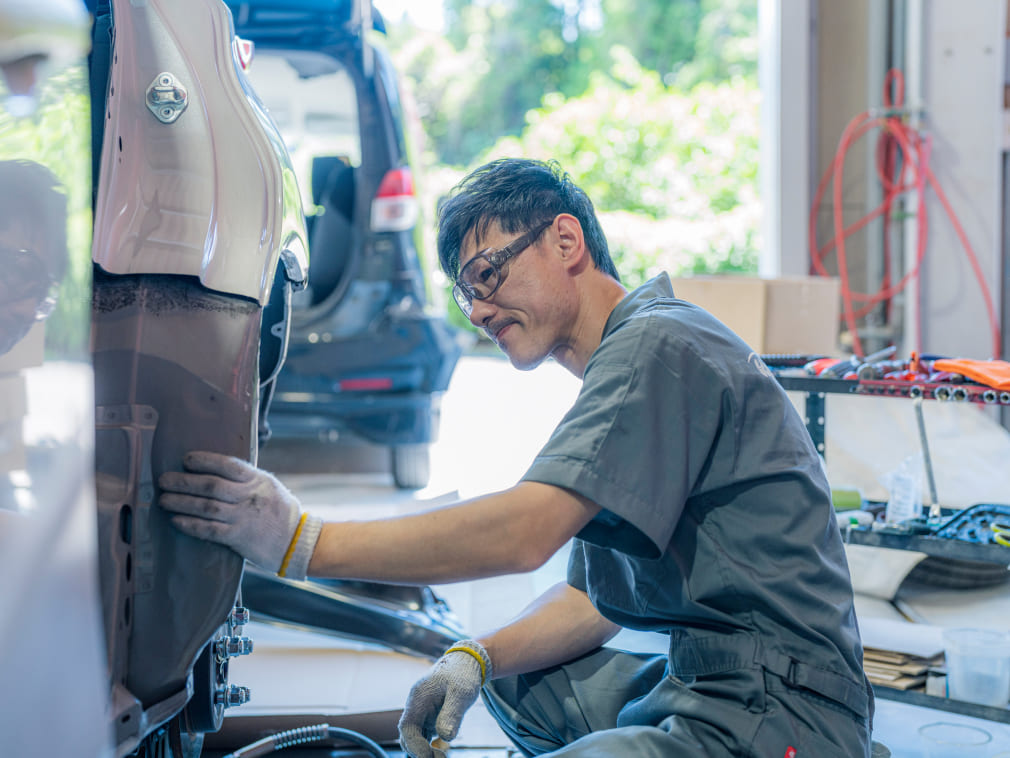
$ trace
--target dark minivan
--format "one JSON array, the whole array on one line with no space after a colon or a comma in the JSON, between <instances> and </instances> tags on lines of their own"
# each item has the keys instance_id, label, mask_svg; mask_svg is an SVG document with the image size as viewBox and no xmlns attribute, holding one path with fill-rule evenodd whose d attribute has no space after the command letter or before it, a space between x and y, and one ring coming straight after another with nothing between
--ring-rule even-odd
<instances>
[{"instance_id":1,"label":"dark minivan","mask_svg":"<svg viewBox=\"0 0 1010 758\"><path fill-rule=\"evenodd\" d=\"M369 2L357 0L229 0L237 35L253 44L253 61L246 75L284 136L303 197L309 241L309 286L294 297L286 361L277 380L266 423L272 438L371 443L389 448L393 479L399 488L423 488L429 480L429 445L437 434L438 406L462 350L444 315L432 314L419 247L419 211L396 73L381 45L383 23Z\"/></svg>"}]
</instances>

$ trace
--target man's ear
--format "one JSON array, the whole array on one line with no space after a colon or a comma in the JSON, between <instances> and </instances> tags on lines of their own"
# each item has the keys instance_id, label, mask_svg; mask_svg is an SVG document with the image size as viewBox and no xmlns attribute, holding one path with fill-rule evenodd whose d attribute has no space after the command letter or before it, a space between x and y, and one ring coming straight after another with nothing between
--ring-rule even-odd
<instances>
[{"instance_id":1,"label":"man's ear","mask_svg":"<svg viewBox=\"0 0 1010 758\"><path fill-rule=\"evenodd\" d=\"M581 224L577 218L570 214L564 213L558 215L556 219L556 226L558 241L558 247L563 259L569 265L581 264L587 256L587 251Z\"/></svg>"}]
</instances>

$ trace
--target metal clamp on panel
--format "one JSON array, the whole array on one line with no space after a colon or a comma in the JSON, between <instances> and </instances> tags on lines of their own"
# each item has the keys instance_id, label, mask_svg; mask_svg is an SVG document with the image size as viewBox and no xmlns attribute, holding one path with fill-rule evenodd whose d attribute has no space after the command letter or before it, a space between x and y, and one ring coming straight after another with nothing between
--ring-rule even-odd
<instances>
[{"instance_id":1,"label":"metal clamp on panel","mask_svg":"<svg viewBox=\"0 0 1010 758\"><path fill-rule=\"evenodd\" d=\"M170 124L177 120L185 110L188 104L188 94L186 89L171 72L161 72L148 87L146 94L146 102L147 106L158 120L165 124Z\"/></svg>"}]
</instances>

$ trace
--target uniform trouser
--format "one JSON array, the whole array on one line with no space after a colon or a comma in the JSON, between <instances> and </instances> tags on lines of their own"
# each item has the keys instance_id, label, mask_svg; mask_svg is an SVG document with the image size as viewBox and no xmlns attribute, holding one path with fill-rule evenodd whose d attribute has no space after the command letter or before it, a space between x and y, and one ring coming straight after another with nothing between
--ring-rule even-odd
<instances>
[{"instance_id":1,"label":"uniform trouser","mask_svg":"<svg viewBox=\"0 0 1010 758\"><path fill-rule=\"evenodd\" d=\"M870 720L823 696L787 684L781 677L757 665L711 675L681 678L668 675L667 656L629 653L604 647L566 664L530 674L494 680L483 689L486 707L524 755L639 758L857 758L870 755Z\"/></svg>"}]
</instances>

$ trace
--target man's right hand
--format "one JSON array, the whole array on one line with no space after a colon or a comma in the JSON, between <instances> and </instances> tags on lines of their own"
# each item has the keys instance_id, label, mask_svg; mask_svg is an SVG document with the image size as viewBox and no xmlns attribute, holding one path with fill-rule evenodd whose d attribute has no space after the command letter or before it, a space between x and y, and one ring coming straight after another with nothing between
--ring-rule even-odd
<instances>
[{"instance_id":1,"label":"man's right hand","mask_svg":"<svg viewBox=\"0 0 1010 758\"><path fill-rule=\"evenodd\" d=\"M190 452L184 458L185 472L165 472L158 480L163 492L159 500L161 507L174 513L172 520L176 527L189 535L227 545L252 562L269 570L294 579L303 579L321 527L321 520L303 515L298 499L273 476L240 459L211 452Z\"/></svg>"},{"instance_id":2,"label":"man's right hand","mask_svg":"<svg viewBox=\"0 0 1010 758\"><path fill-rule=\"evenodd\" d=\"M434 665L427 675L417 682L410 691L405 708L399 723L400 745L413 758L438 758L430 743L436 737L449 742L456 737L464 714L475 702L482 686L492 675L490 660L483 646L472 639L455 643Z\"/></svg>"}]
</instances>

